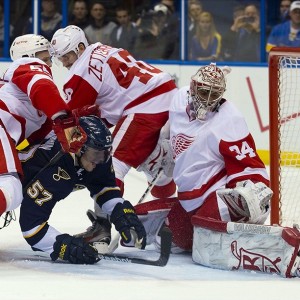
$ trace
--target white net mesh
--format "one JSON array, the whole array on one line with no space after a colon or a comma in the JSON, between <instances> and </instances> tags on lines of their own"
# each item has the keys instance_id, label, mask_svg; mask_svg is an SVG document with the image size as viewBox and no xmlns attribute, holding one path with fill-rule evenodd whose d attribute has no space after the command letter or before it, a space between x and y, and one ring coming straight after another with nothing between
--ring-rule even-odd
<instances>
[{"instance_id":1,"label":"white net mesh","mask_svg":"<svg viewBox=\"0 0 300 300\"><path fill-rule=\"evenodd\" d=\"M282 56L279 60L279 77L278 86L279 92L278 107L279 111L278 120L279 139L280 161L279 173L280 201L280 211L281 225L290 226L296 223L300 225L300 52L298 57Z\"/></svg>"}]
</instances>

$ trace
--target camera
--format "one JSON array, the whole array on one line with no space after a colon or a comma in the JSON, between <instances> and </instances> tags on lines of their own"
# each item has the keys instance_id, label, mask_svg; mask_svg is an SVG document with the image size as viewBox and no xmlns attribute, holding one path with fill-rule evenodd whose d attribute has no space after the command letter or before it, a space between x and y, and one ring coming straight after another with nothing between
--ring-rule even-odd
<instances>
[{"instance_id":1,"label":"camera","mask_svg":"<svg viewBox=\"0 0 300 300\"><path fill-rule=\"evenodd\" d=\"M254 17L245 17L244 20L244 22L248 23L252 23L256 20L255 19Z\"/></svg>"}]
</instances>

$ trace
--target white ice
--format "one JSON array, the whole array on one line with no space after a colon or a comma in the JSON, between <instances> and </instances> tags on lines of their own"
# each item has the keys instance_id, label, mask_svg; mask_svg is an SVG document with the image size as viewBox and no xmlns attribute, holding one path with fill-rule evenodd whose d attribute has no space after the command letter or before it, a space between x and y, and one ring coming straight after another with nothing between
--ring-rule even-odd
<instances>
[{"instance_id":1,"label":"white ice","mask_svg":"<svg viewBox=\"0 0 300 300\"><path fill-rule=\"evenodd\" d=\"M300 299L300 278L286 279L276 275L242 271L226 271L216 270L200 266L193 263L190 255L171 254L168 264L164 267L158 267L107 261L101 261L94 265L72 265L61 262L51 262L47 255L37 252L33 252L23 239L17 220L8 227L0 230L0 300L77 300L97 299L102 300L113 299L124 300L128 299L153 300L201 300L228 300L238 299L247 300L270 299L274 300L293 299ZM74 193L66 199L57 204L50 219L50 223L63 233L78 233L90 225L85 213L88 208L92 208L93 202L86 191L81 191ZM125 182L126 188L125 198L136 203L144 192L146 188L146 183L143 176L135 172L130 172ZM117 253L122 253L155 259L159 254L151 250L141 251L118 248ZM19 213L17 209L16 213L18 218Z\"/></svg>"}]
</instances>

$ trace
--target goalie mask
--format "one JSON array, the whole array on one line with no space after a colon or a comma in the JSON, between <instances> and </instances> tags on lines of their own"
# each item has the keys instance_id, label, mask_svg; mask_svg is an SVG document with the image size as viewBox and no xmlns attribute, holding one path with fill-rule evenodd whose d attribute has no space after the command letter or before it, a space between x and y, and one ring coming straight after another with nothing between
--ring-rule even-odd
<instances>
[{"instance_id":1,"label":"goalie mask","mask_svg":"<svg viewBox=\"0 0 300 300\"><path fill-rule=\"evenodd\" d=\"M89 116L80 117L79 121L80 125L87 134L87 141L81 149L80 153L80 157L84 155L85 159L86 160L95 164L104 164L109 160L111 156L112 146L112 136L109 130L99 117L93 116L91 115Z\"/></svg>"},{"instance_id":2,"label":"goalie mask","mask_svg":"<svg viewBox=\"0 0 300 300\"><path fill-rule=\"evenodd\" d=\"M207 112L211 112L216 110L221 99L226 89L225 75L221 69L217 67L214 63L209 64L211 65L204 66L200 68L194 76L192 76L190 84L189 101L190 107L192 111L194 111L196 118L200 120L205 120Z\"/></svg>"},{"instance_id":3,"label":"goalie mask","mask_svg":"<svg viewBox=\"0 0 300 300\"><path fill-rule=\"evenodd\" d=\"M88 44L84 31L80 28L74 25L70 25L66 27L58 30L54 33L54 34L51 41L53 51L52 55L58 58L59 58L68 53L72 51L74 51L78 58L79 52L79 44L83 43L82 44L87 48Z\"/></svg>"},{"instance_id":4,"label":"goalie mask","mask_svg":"<svg viewBox=\"0 0 300 300\"><path fill-rule=\"evenodd\" d=\"M36 53L39 52L43 51L47 51L51 52L51 45L47 39L40 35L32 34L27 34L18 37L14 40L11 46L10 51L10 56L13 61L23 57L36 57Z\"/></svg>"}]
</instances>

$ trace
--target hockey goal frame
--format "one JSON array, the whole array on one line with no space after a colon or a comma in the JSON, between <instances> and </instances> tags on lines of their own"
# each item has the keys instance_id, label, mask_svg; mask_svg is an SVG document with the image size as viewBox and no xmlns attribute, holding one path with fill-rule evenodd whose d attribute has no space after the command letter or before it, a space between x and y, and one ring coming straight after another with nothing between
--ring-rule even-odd
<instances>
[{"instance_id":1,"label":"hockey goal frame","mask_svg":"<svg viewBox=\"0 0 300 300\"><path fill-rule=\"evenodd\" d=\"M274 192L271 202L270 224L277 224L281 225L281 213L280 206L281 208L280 178L280 174L279 174L281 158L280 141L280 133L279 129L280 125L279 99L280 95L279 90L279 69L278 67L280 58L284 56L300 58L300 48L282 47L273 47L269 54L269 62L268 66L269 76L269 129L270 167L270 187Z\"/></svg>"}]
</instances>

